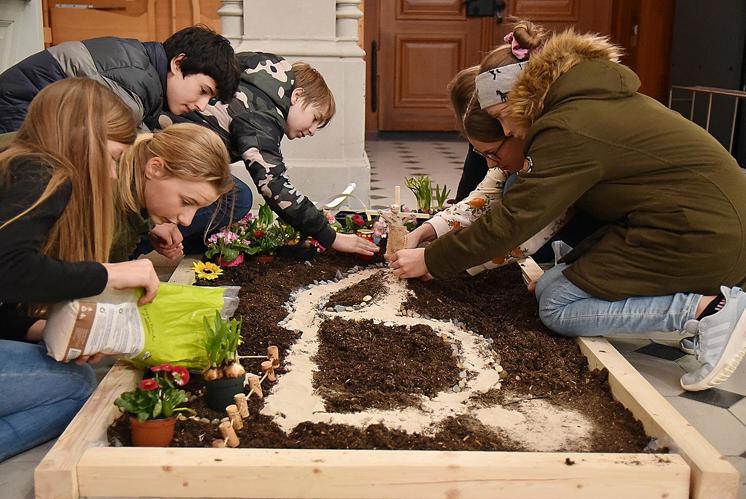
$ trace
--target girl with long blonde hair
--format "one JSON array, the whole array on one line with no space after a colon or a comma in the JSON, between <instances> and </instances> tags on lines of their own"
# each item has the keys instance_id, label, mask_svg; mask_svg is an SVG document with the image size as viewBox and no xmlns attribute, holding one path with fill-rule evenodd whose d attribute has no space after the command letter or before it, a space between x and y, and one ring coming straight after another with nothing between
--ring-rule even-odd
<instances>
[{"instance_id":1,"label":"girl with long blonde hair","mask_svg":"<svg viewBox=\"0 0 746 499\"><path fill-rule=\"evenodd\" d=\"M119 164L116 194L116 203L118 220L116 237L110 256L112 261L126 260L135 251L139 238L151 229L149 235L158 251L168 257L175 258L182 255L181 236L177 226L189 226L198 210L211 204L233 189L233 178L230 172L228 151L219 136L207 128L194 124L181 123L173 125L158 133L141 136L131 148L123 154Z\"/></svg>"},{"instance_id":2,"label":"girl with long blonde hair","mask_svg":"<svg viewBox=\"0 0 746 499\"><path fill-rule=\"evenodd\" d=\"M42 346L17 340L38 340L43 322L24 313L18 304L43 304L95 295L108 286L116 288L145 287L148 296L154 295L159 283L150 262L130 262L113 265L107 263L114 231L112 178L116 159L135 140L135 123L131 112L113 92L100 83L86 79L68 79L46 86L31 103L27 117L17 135L0 154L0 260L4 264L0 276L0 387L0 461L59 434L96 386L91 366L59 364L49 357ZM44 308L38 305L30 308L36 311Z\"/></svg>"}]
</instances>

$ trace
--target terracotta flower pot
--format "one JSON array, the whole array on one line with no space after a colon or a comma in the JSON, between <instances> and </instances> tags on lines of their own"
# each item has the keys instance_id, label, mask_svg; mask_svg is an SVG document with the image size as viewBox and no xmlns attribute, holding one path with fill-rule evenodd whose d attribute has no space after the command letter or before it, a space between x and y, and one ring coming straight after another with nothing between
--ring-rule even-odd
<instances>
[{"instance_id":1,"label":"terracotta flower pot","mask_svg":"<svg viewBox=\"0 0 746 499\"><path fill-rule=\"evenodd\" d=\"M267 264L273 261L274 259L274 255L258 255L256 258L257 262L261 264Z\"/></svg>"},{"instance_id":2,"label":"terracotta flower pot","mask_svg":"<svg viewBox=\"0 0 746 499\"><path fill-rule=\"evenodd\" d=\"M212 409L220 412L224 412L226 407L234 403L234 395L240 393L244 393L244 376L237 378L223 378L211 381L205 382L205 403Z\"/></svg>"},{"instance_id":3,"label":"terracotta flower pot","mask_svg":"<svg viewBox=\"0 0 746 499\"><path fill-rule=\"evenodd\" d=\"M170 447L173 437L176 418L174 417L159 419L152 419L141 422L135 417L130 416L131 436L133 445L141 447Z\"/></svg>"},{"instance_id":4,"label":"terracotta flower pot","mask_svg":"<svg viewBox=\"0 0 746 499\"><path fill-rule=\"evenodd\" d=\"M217 264L221 267L234 267L240 265L244 260L244 256L243 254L239 254L235 259L227 262L222 259L222 257L218 257L217 260Z\"/></svg>"}]
</instances>

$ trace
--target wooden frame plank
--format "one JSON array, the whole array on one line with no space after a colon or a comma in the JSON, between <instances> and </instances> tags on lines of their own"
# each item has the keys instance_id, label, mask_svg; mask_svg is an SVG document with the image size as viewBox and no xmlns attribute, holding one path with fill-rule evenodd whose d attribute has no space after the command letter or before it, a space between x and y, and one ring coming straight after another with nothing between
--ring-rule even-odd
<instances>
[{"instance_id":1,"label":"wooden frame plank","mask_svg":"<svg viewBox=\"0 0 746 499\"><path fill-rule=\"evenodd\" d=\"M146 497L337 498L435 498L452 497L537 499L558 497L567 498L684 498L688 496L689 468L679 456L622 454L402 451L263 449L179 449L94 448L86 452L78 467L81 495L87 497L142 496Z\"/></svg>"},{"instance_id":2,"label":"wooden frame plank","mask_svg":"<svg viewBox=\"0 0 746 499\"><path fill-rule=\"evenodd\" d=\"M379 451L252 449L105 448L107 426L119 413L112 400L135 384L141 374L122 363L117 364L35 471L37 497L223 497L462 497L512 497L524 499L559 497L588 498L656 498L735 499L738 485L738 472L603 338L580 338L578 344L593 368L608 368L612 394L640 420L649 434L680 454L517 453L503 452ZM184 260L172 277L171 282L193 282L192 260ZM529 281L541 277L541 269L531 260L520 264Z\"/></svg>"}]
</instances>

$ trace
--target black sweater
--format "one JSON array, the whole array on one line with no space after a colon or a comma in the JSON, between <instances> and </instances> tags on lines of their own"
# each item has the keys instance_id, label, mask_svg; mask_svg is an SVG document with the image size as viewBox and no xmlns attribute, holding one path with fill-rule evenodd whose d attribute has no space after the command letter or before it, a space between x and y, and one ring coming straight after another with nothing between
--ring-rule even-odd
<instances>
[{"instance_id":1,"label":"black sweater","mask_svg":"<svg viewBox=\"0 0 746 499\"><path fill-rule=\"evenodd\" d=\"M99 294L104 290L108 277L105 267L98 262L65 262L43 255L41 250L51 229L62 214L70 199L71 185L65 184L40 205L26 215L0 230L0 260L4 269L0 272L0 300L3 304L0 311L0 339L21 339L33 320L14 317L17 303L51 303ZM11 163L9 175L0 183L0 225L31 206L43 193L51 177L51 170L36 159L18 158Z\"/></svg>"}]
</instances>

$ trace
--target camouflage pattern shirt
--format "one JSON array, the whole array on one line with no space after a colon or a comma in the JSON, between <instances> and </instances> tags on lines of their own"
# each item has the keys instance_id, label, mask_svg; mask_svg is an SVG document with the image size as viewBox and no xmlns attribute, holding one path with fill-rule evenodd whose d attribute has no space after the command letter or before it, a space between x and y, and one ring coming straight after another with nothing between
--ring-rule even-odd
<instances>
[{"instance_id":1,"label":"camouflage pattern shirt","mask_svg":"<svg viewBox=\"0 0 746 499\"><path fill-rule=\"evenodd\" d=\"M183 121L195 122L209 127L221 136L229 150L233 161L242 160L262 196L279 218L292 226L304 235L313 237L326 248L330 247L336 238L336 233L324 216L309 199L294 187L287 176L280 145L285 133L286 125L295 79L290 63L280 56L267 53L244 52L236 55L242 70L238 91L229 103L214 102L202 113L194 112L179 116L164 113L159 118L159 127L164 128L174 122Z\"/></svg>"}]
</instances>

